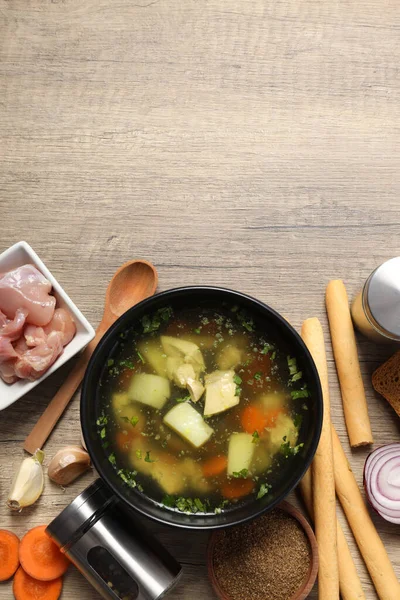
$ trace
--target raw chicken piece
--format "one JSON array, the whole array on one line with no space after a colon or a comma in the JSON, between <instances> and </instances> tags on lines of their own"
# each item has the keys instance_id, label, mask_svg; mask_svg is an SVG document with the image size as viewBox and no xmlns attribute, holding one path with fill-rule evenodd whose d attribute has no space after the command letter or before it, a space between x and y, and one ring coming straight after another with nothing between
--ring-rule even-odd
<instances>
[{"instance_id":1,"label":"raw chicken piece","mask_svg":"<svg viewBox=\"0 0 400 600\"><path fill-rule=\"evenodd\" d=\"M5 314L0 310L0 328L8 322L8 320Z\"/></svg>"},{"instance_id":2,"label":"raw chicken piece","mask_svg":"<svg viewBox=\"0 0 400 600\"><path fill-rule=\"evenodd\" d=\"M76 332L76 326L70 314L66 309L62 308L57 308L54 313L53 317L49 324L44 327L44 331L47 335L53 331L57 331L61 332L63 336L62 340L63 346L66 346L73 338Z\"/></svg>"},{"instance_id":3,"label":"raw chicken piece","mask_svg":"<svg viewBox=\"0 0 400 600\"><path fill-rule=\"evenodd\" d=\"M0 337L0 363L2 363L18 357L18 355L15 351L13 346L9 338L5 337Z\"/></svg>"},{"instance_id":4,"label":"raw chicken piece","mask_svg":"<svg viewBox=\"0 0 400 600\"><path fill-rule=\"evenodd\" d=\"M15 374L14 368L15 360L9 360L0 364L0 376L4 381L6 383L11 384L18 380L18 378Z\"/></svg>"},{"instance_id":5,"label":"raw chicken piece","mask_svg":"<svg viewBox=\"0 0 400 600\"><path fill-rule=\"evenodd\" d=\"M63 351L63 343L62 345L63 334L58 331L52 331L47 337L47 341L26 351L20 355L20 358L16 360L14 368L17 376L21 378L33 380L37 379L43 375Z\"/></svg>"},{"instance_id":6,"label":"raw chicken piece","mask_svg":"<svg viewBox=\"0 0 400 600\"><path fill-rule=\"evenodd\" d=\"M34 347L42 343L45 343L47 339L47 336L43 328L44 327L38 327L34 325L27 325L24 330L24 336L27 347Z\"/></svg>"},{"instance_id":7,"label":"raw chicken piece","mask_svg":"<svg viewBox=\"0 0 400 600\"><path fill-rule=\"evenodd\" d=\"M24 308L28 310L28 315L25 322L39 326L44 326L50 322L54 313L56 301L55 297L49 294L52 287L50 282L32 265L27 264L5 274L0 277L0 309L8 318L13 319L19 307Z\"/></svg>"},{"instance_id":8,"label":"raw chicken piece","mask_svg":"<svg viewBox=\"0 0 400 600\"><path fill-rule=\"evenodd\" d=\"M16 312L13 320L7 320L0 328L0 338L8 338L9 341L15 341L21 336L22 332L28 313L28 309L22 309L18 308Z\"/></svg>"},{"instance_id":9,"label":"raw chicken piece","mask_svg":"<svg viewBox=\"0 0 400 600\"><path fill-rule=\"evenodd\" d=\"M42 343L46 343L48 335L54 331L59 331L62 335L61 340L64 347L66 345L71 341L75 334L76 330L76 326L71 316L68 311L62 308L55 309L54 315L49 324L44 327L39 327L32 325L27 325L24 330L24 335L26 343L29 347L33 347Z\"/></svg>"},{"instance_id":10,"label":"raw chicken piece","mask_svg":"<svg viewBox=\"0 0 400 600\"><path fill-rule=\"evenodd\" d=\"M18 355L19 356L26 351L29 350L29 346L28 346L24 337L22 337L15 343L14 344L14 348Z\"/></svg>"}]
</instances>

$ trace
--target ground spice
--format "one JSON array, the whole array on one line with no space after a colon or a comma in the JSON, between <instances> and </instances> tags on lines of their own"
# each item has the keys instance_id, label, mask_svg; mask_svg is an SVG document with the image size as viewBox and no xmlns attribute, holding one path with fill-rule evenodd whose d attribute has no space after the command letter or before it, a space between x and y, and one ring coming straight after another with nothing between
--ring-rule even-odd
<instances>
[{"instance_id":1,"label":"ground spice","mask_svg":"<svg viewBox=\"0 0 400 600\"><path fill-rule=\"evenodd\" d=\"M308 572L311 560L311 548L307 537L297 520L283 511L276 509L270 513L242 526L218 532L213 555L214 572L221 588L233 600L289 600L304 581Z\"/></svg>"}]
</instances>

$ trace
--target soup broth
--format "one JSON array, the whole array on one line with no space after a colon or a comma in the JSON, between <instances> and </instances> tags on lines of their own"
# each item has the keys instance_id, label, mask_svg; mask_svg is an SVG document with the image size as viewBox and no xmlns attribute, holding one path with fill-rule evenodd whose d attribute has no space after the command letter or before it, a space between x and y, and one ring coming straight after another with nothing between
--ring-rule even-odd
<instances>
[{"instance_id":1,"label":"soup broth","mask_svg":"<svg viewBox=\"0 0 400 600\"><path fill-rule=\"evenodd\" d=\"M264 332L260 333L251 319L238 306L226 307L222 311L209 308L173 310L167 307L143 318L139 325L122 334L107 363L100 383L102 410L97 422L97 431L109 460L124 483L171 510L194 513L220 513L241 503L273 493L274 478L302 448L300 433L304 411L308 411L309 391L295 357L289 354Z\"/></svg>"}]
</instances>

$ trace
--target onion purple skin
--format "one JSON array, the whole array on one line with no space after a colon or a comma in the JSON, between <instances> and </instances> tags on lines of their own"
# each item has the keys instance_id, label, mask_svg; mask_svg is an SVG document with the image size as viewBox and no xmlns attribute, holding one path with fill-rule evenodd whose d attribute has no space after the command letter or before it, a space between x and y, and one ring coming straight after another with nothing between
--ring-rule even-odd
<instances>
[{"instance_id":1,"label":"onion purple skin","mask_svg":"<svg viewBox=\"0 0 400 600\"><path fill-rule=\"evenodd\" d=\"M396 459L400 460L400 443L392 443L378 448L369 454L364 464L363 477L363 482L367 500L374 511L387 521L396 524L400 524L400 496L396 489L398 486L394 484L394 498L390 496L388 491L386 496L384 492L379 487L379 478L384 467L390 462ZM394 468L400 469L395 463ZM393 485L388 481L388 486ZM389 507L392 502L395 505ZM385 456L386 460L381 462Z\"/></svg>"}]
</instances>

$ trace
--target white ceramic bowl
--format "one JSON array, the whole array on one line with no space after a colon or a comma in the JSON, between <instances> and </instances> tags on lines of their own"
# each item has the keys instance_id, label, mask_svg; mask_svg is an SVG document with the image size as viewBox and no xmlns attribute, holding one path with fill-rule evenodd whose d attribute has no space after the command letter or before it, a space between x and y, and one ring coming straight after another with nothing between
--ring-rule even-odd
<instances>
[{"instance_id":1,"label":"white ceramic bowl","mask_svg":"<svg viewBox=\"0 0 400 600\"><path fill-rule=\"evenodd\" d=\"M94 337L95 333L94 329L73 302L34 251L24 240L15 244L0 255L0 274L9 271L25 264L34 264L42 274L51 282L53 288L52 291L57 300L57 307L63 307L69 310L76 324L77 330L75 335L71 342L65 347L63 352L43 376L34 381L24 380L19 380L12 384L7 384L0 379L0 410L4 409L31 390L59 368L75 355L83 350Z\"/></svg>"}]
</instances>

